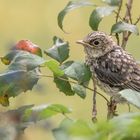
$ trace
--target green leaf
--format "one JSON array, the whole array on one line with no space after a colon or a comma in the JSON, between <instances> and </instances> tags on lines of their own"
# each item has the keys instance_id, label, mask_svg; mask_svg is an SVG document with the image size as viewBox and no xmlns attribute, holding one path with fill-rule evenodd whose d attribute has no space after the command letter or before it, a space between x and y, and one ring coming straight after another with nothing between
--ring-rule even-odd
<instances>
[{"instance_id":1,"label":"green leaf","mask_svg":"<svg viewBox=\"0 0 140 140\"><path fill-rule=\"evenodd\" d=\"M54 138L55 136L55 140L70 140L69 136L68 135L65 131L64 129L60 128L55 128L57 129L53 129L52 133L53 131L53 134Z\"/></svg>"},{"instance_id":2,"label":"green leaf","mask_svg":"<svg viewBox=\"0 0 140 140\"><path fill-rule=\"evenodd\" d=\"M121 0L102 0L102 1L107 3L112 6L118 6L120 4Z\"/></svg>"},{"instance_id":3,"label":"green leaf","mask_svg":"<svg viewBox=\"0 0 140 140\"><path fill-rule=\"evenodd\" d=\"M10 110L6 112L1 112L0 116L2 119L0 127L0 139L3 140L15 140L13 139L17 138L17 134L21 134L24 132L25 128L29 127L31 125L36 122L41 120L45 120L46 121L42 121L45 123L49 123L49 125L47 125L47 129L52 129L52 123L48 120L46 120L46 119L53 116L57 114L61 114L70 113L71 111L70 109L60 104L52 104L48 105L44 104L46 105L33 106L35 105L29 105L23 106L19 108L14 110Z\"/></svg>"},{"instance_id":4,"label":"green leaf","mask_svg":"<svg viewBox=\"0 0 140 140\"><path fill-rule=\"evenodd\" d=\"M101 21L104 17L109 15L112 14L115 9L115 7L106 6L104 7L98 7L94 10L93 11L90 16L89 23L90 27L94 30L97 31L98 29L98 27Z\"/></svg>"},{"instance_id":5,"label":"green leaf","mask_svg":"<svg viewBox=\"0 0 140 140\"><path fill-rule=\"evenodd\" d=\"M47 104L43 105L37 106L27 110L26 111L23 117L25 119L23 120L27 122L31 120L35 121L39 121L40 120L49 118L58 114L64 114L71 113L71 109L68 108L63 105L59 104L54 104L46 105Z\"/></svg>"},{"instance_id":6,"label":"green leaf","mask_svg":"<svg viewBox=\"0 0 140 140\"><path fill-rule=\"evenodd\" d=\"M111 33L120 33L125 31L129 31L137 35L139 35L139 31L137 27L135 26L137 25L134 25L123 22L119 21L121 22L119 22L113 25L111 29Z\"/></svg>"},{"instance_id":7,"label":"green leaf","mask_svg":"<svg viewBox=\"0 0 140 140\"><path fill-rule=\"evenodd\" d=\"M10 65L8 66L8 70L4 73L0 74L0 86L1 84L0 91L0 105L1 103L4 107L5 106L9 105L9 97L14 97L22 93L22 92L26 92L28 90L32 90L33 86L38 82L39 76L39 71L38 67L46 62L43 58L37 55L32 54L26 51L18 50L13 50L2 59L8 60Z\"/></svg>"},{"instance_id":8,"label":"green leaf","mask_svg":"<svg viewBox=\"0 0 140 140\"><path fill-rule=\"evenodd\" d=\"M73 120L65 118L66 119L62 120L62 122L60 124L59 128L52 129L54 130L52 131L54 136L56 140L70 140L70 137L67 131L68 128L72 125L73 125Z\"/></svg>"},{"instance_id":9,"label":"green leaf","mask_svg":"<svg viewBox=\"0 0 140 140\"><path fill-rule=\"evenodd\" d=\"M92 136L94 131L92 129L87 122L80 120L78 120L74 122L73 125L71 125L69 129L69 133L74 136L78 136L83 137L81 136L86 137L89 138L87 137Z\"/></svg>"},{"instance_id":10,"label":"green leaf","mask_svg":"<svg viewBox=\"0 0 140 140\"><path fill-rule=\"evenodd\" d=\"M123 90L119 92L123 98L124 98L130 103L134 105L139 108L140 108L140 93L136 91L129 89L125 89L127 90Z\"/></svg>"},{"instance_id":11,"label":"green leaf","mask_svg":"<svg viewBox=\"0 0 140 140\"><path fill-rule=\"evenodd\" d=\"M114 118L110 121L110 125L111 123L113 127L112 131L113 130L111 133L112 135L112 139L120 139L118 140L122 139L124 140L131 139L139 139L140 137L139 132L137 130L140 126L139 122L140 120L140 113L138 112L133 113L131 112L132 113L127 113ZM135 125L137 122L137 128Z\"/></svg>"},{"instance_id":12,"label":"green leaf","mask_svg":"<svg viewBox=\"0 0 140 140\"><path fill-rule=\"evenodd\" d=\"M63 28L63 22L64 18L66 15L66 14L75 9L85 6L93 6L93 4L92 3L87 1L88 0L83 0L81 1L69 1L68 3L62 11L60 11L60 13L58 15L57 22L58 20L58 25L60 28L61 29L64 31Z\"/></svg>"},{"instance_id":13,"label":"green leaf","mask_svg":"<svg viewBox=\"0 0 140 140\"><path fill-rule=\"evenodd\" d=\"M20 69L25 70L31 70L35 68L44 63L45 63L45 60L41 57L30 53L25 51L19 50L15 50L10 52L5 56L1 58L1 59L4 64L9 65L10 63L9 69L14 70Z\"/></svg>"},{"instance_id":14,"label":"green leaf","mask_svg":"<svg viewBox=\"0 0 140 140\"><path fill-rule=\"evenodd\" d=\"M54 60L50 60L46 61L43 65L43 66L47 66L53 73L54 75L59 76L63 76L64 74L64 72L61 68L60 70L60 66L58 62Z\"/></svg>"},{"instance_id":15,"label":"green leaf","mask_svg":"<svg viewBox=\"0 0 140 140\"><path fill-rule=\"evenodd\" d=\"M33 107L35 106L33 105L24 105L26 106L22 106L17 109L7 111L6 113L5 111L5 115L9 115L9 116L13 114L15 114L15 117L17 115L23 119L20 120L24 122L23 118L22 118L24 115L26 111L27 110L32 108Z\"/></svg>"},{"instance_id":16,"label":"green leaf","mask_svg":"<svg viewBox=\"0 0 140 140\"><path fill-rule=\"evenodd\" d=\"M66 118L63 119L60 124L60 128L62 128L66 130L67 128L71 127L74 122L74 120L70 119L66 117Z\"/></svg>"},{"instance_id":17,"label":"green leaf","mask_svg":"<svg viewBox=\"0 0 140 140\"><path fill-rule=\"evenodd\" d=\"M91 73L88 67L83 63L77 62L72 62L74 63L70 63L72 64L68 66L70 67L65 68L64 71L67 76L75 80L76 80L81 84L87 83L90 79L91 77Z\"/></svg>"},{"instance_id":18,"label":"green leaf","mask_svg":"<svg viewBox=\"0 0 140 140\"><path fill-rule=\"evenodd\" d=\"M10 97L14 97L23 92L26 92L27 90L31 90L33 87L37 82L39 78L37 75L37 74L36 70L30 71L29 72L21 70L16 70L14 71L7 71L6 73L0 74L0 83L1 87L0 88L0 96L8 95L6 96Z\"/></svg>"},{"instance_id":19,"label":"green leaf","mask_svg":"<svg viewBox=\"0 0 140 140\"><path fill-rule=\"evenodd\" d=\"M17 69L22 70L28 70L26 71L32 70L46 62L42 57L32 54L28 52L19 50L14 50L16 51L11 52L8 54L9 58L11 58L10 55L13 56L13 54L15 55L11 62L8 68L10 70L19 70Z\"/></svg>"},{"instance_id":20,"label":"green leaf","mask_svg":"<svg viewBox=\"0 0 140 140\"><path fill-rule=\"evenodd\" d=\"M140 124L140 113L126 113L128 114L124 114L117 117L114 117L112 120L108 121L101 121L95 124L90 124L92 123L86 122L81 120L73 121L66 119L63 120L59 127L59 128L52 130L54 131L56 135L55 134L56 140L58 137L58 140L65 138L67 139L90 140L108 140L106 139L115 140L128 140L135 139L139 140L140 136L139 132Z\"/></svg>"},{"instance_id":21,"label":"green leaf","mask_svg":"<svg viewBox=\"0 0 140 140\"><path fill-rule=\"evenodd\" d=\"M61 65L61 69L65 69L71 65L71 64L75 62L73 61L68 61L66 62Z\"/></svg>"},{"instance_id":22,"label":"green leaf","mask_svg":"<svg viewBox=\"0 0 140 140\"><path fill-rule=\"evenodd\" d=\"M8 110L7 112L1 112L1 114L3 118L7 118L7 120L5 120L3 119L3 121L2 122L3 124L0 125L0 130L4 130L3 132L1 131L0 135L4 132L6 133L5 137L7 135L7 132L10 132L10 133L8 133L9 136L10 136L10 138L8 138L8 140L11 139L11 132L9 131L9 128L11 130L14 130L17 129L16 131L17 133L20 133L27 127L31 124L30 122L32 121L30 119L28 123L25 123L25 121L24 121L23 117L26 111L27 110L31 108L35 105L25 105L25 106L21 106L20 108L14 110ZM8 127L8 131L4 129L6 129L6 127ZM12 139L15 139L15 138L12 138ZM4 139L4 140L7 140L7 139ZM13 126L11 127L11 126ZM18 129L17 128L18 127ZM0 137L1 138L1 136ZM5 122L6 122L6 123ZM3 139L2 139L3 140Z\"/></svg>"},{"instance_id":23,"label":"green leaf","mask_svg":"<svg viewBox=\"0 0 140 140\"><path fill-rule=\"evenodd\" d=\"M0 74L0 86L1 84L0 91L0 105L1 103L4 107L5 106L9 105L9 97L14 97L22 93L22 92L26 92L28 90L32 90L33 86L37 83L39 78L38 73L39 75L39 71L38 67L46 62L43 58L37 55L32 54L26 51L18 50L13 50L2 59L9 61L10 66L9 64L8 70L4 73Z\"/></svg>"},{"instance_id":24,"label":"green leaf","mask_svg":"<svg viewBox=\"0 0 140 140\"><path fill-rule=\"evenodd\" d=\"M69 95L70 96L75 94L72 89L70 83L68 82L68 78L65 76L58 77L54 76L54 81L57 87L57 89L58 87L61 93L62 91L65 95ZM63 81L63 79L64 79L64 80Z\"/></svg>"},{"instance_id":25,"label":"green leaf","mask_svg":"<svg viewBox=\"0 0 140 140\"><path fill-rule=\"evenodd\" d=\"M54 37L53 40L54 40L54 44L52 48L51 48L44 52L47 54L47 55L61 63L66 60L69 56L69 46L68 42L66 42L61 39L57 37Z\"/></svg>"},{"instance_id":26,"label":"green leaf","mask_svg":"<svg viewBox=\"0 0 140 140\"><path fill-rule=\"evenodd\" d=\"M86 91L85 87L82 86L78 84L74 84L72 87L74 92L79 96L84 99L85 99L86 95Z\"/></svg>"}]
</instances>

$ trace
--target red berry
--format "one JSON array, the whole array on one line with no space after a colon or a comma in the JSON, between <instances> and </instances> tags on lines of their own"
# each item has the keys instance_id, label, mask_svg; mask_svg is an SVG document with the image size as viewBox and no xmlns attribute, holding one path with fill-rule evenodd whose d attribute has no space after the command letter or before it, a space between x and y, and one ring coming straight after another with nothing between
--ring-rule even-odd
<instances>
[{"instance_id":1,"label":"red berry","mask_svg":"<svg viewBox=\"0 0 140 140\"><path fill-rule=\"evenodd\" d=\"M35 44L34 44L29 40L21 40L16 44L15 49L19 50L23 50L31 53L39 56L42 56L42 53L40 48Z\"/></svg>"}]
</instances>

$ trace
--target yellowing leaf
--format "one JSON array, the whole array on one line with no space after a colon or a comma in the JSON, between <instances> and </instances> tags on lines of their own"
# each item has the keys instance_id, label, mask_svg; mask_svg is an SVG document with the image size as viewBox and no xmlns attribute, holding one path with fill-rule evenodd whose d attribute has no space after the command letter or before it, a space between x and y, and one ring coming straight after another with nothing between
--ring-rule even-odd
<instances>
[{"instance_id":1,"label":"yellowing leaf","mask_svg":"<svg viewBox=\"0 0 140 140\"><path fill-rule=\"evenodd\" d=\"M3 57L1 57L1 61L6 65L9 65L11 61Z\"/></svg>"},{"instance_id":2,"label":"yellowing leaf","mask_svg":"<svg viewBox=\"0 0 140 140\"><path fill-rule=\"evenodd\" d=\"M0 96L0 104L3 106L9 106L9 99L8 95L3 95L5 96Z\"/></svg>"}]
</instances>

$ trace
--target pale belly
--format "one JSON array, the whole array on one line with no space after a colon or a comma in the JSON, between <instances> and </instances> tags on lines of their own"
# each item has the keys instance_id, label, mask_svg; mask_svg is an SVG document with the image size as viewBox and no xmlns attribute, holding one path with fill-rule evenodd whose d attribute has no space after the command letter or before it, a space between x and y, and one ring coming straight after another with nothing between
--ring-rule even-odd
<instances>
[{"instance_id":1,"label":"pale belly","mask_svg":"<svg viewBox=\"0 0 140 140\"><path fill-rule=\"evenodd\" d=\"M113 98L117 103L123 103L127 101L122 97L121 96L119 93L120 91L120 89L118 88L113 87L113 88L109 86L109 85L104 83L98 79L98 77L94 71L93 70L92 68L92 77L94 78L94 82L95 81L97 86L107 94Z\"/></svg>"}]
</instances>

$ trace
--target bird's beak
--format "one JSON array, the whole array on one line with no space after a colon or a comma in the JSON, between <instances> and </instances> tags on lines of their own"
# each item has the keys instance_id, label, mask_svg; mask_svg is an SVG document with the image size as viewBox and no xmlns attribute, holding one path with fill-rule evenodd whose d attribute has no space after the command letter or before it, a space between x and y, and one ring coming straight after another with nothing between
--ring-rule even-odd
<instances>
[{"instance_id":1,"label":"bird's beak","mask_svg":"<svg viewBox=\"0 0 140 140\"><path fill-rule=\"evenodd\" d=\"M86 45L86 43L82 40L77 40L76 42L77 44Z\"/></svg>"},{"instance_id":2,"label":"bird's beak","mask_svg":"<svg viewBox=\"0 0 140 140\"><path fill-rule=\"evenodd\" d=\"M75 42L84 46L84 47L88 47L93 48L93 46L92 46L86 42L82 40L79 40Z\"/></svg>"}]
</instances>

